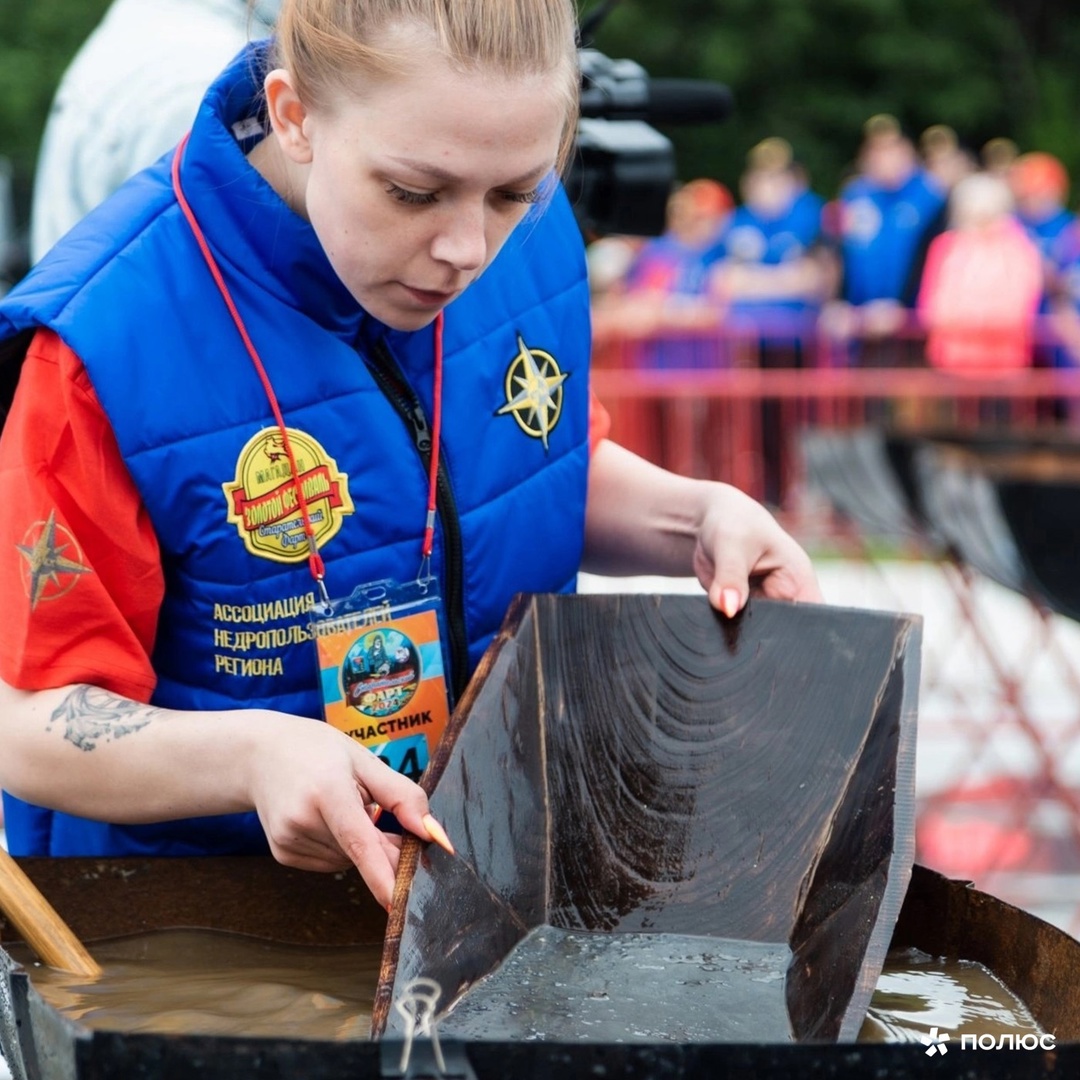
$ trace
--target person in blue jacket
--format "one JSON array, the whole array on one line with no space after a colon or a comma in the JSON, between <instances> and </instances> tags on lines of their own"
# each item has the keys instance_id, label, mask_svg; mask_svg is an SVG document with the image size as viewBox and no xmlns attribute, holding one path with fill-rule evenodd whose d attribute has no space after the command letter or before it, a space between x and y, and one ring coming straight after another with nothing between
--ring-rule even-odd
<instances>
[{"instance_id":1,"label":"person in blue jacket","mask_svg":"<svg viewBox=\"0 0 1080 1080\"><path fill-rule=\"evenodd\" d=\"M875 357L889 364L899 362L894 339L910 321L928 244L945 226L947 193L920 165L914 145L891 115L879 114L867 120L858 158L858 172L844 186L837 201L838 233L834 238L841 264L840 298L823 312L825 329L841 336L862 337L866 343L856 357L863 364Z\"/></svg>"},{"instance_id":2,"label":"person in blue jacket","mask_svg":"<svg viewBox=\"0 0 1080 1080\"><path fill-rule=\"evenodd\" d=\"M809 188L804 174L797 168L791 143L773 135L752 146L739 184L743 202L731 217L722 239L723 257L714 265L712 287L723 303L726 329L746 348L752 349L759 368L793 368L812 365L816 320L830 283L830 267L821 242L822 200ZM763 402L761 409L763 498L769 505L779 505L785 488L786 440L781 407L775 402Z\"/></svg>"},{"instance_id":3,"label":"person in blue jacket","mask_svg":"<svg viewBox=\"0 0 1080 1080\"><path fill-rule=\"evenodd\" d=\"M1071 331L1070 320L1061 314L1068 309L1060 301L1075 291L1077 236L1080 231L1080 220L1067 206L1070 180L1065 164L1054 155L1039 151L1030 151L1018 156L1009 168L1007 179L1015 197L1017 218L1039 250L1044 266L1044 292L1040 302L1039 315L1045 317L1046 329ZM1037 367L1075 367L1075 357L1067 346L1072 334L1067 332L1064 346L1057 344L1044 329L1037 337L1035 360Z\"/></svg>"},{"instance_id":4,"label":"person in blue jacket","mask_svg":"<svg viewBox=\"0 0 1080 1080\"><path fill-rule=\"evenodd\" d=\"M792 148L785 138L771 137L756 144L747 154L747 166L739 182L743 201L730 218L721 241L723 257L714 269L714 287L726 302L726 318L730 326L761 335L764 345L775 343L785 345L789 353L797 353L799 340L812 334L814 317L825 294L828 275L820 257L822 200L806 184L797 171ZM790 366L797 366L796 357L788 356Z\"/></svg>"},{"instance_id":5,"label":"person in blue jacket","mask_svg":"<svg viewBox=\"0 0 1080 1080\"><path fill-rule=\"evenodd\" d=\"M1009 169L1007 178L1016 200L1017 217L1039 249L1047 265L1048 275L1052 278L1067 260L1067 252L1070 244L1069 233L1076 228L1077 217L1067 206L1070 182L1068 172L1060 159L1046 152L1032 151L1018 156Z\"/></svg>"},{"instance_id":6,"label":"person in blue jacket","mask_svg":"<svg viewBox=\"0 0 1080 1080\"><path fill-rule=\"evenodd\" d=\"M421 838L444 839L420 788L362 743L372 731L427 723L427 709L387 722L381 698L350 732L328 722L348 653L314 663L327 604L368 583L435 582L434 620L401 632L457 699L517 592L572 591L578 572L696 574L714 607L732 617L755 586L773 598L821 599L808 556L761 506L727 485L677 477L645 462L603 437L602 409L590 399L588 291L581 237L556 176L574 141L578 76L573 5L549 0L286 0L272 41L250 45L209 90L188 138L78 224L0 304L0 363L24 363L0 444L0 491L5 501L0 586L6 617L0 630L0 786L21 811L11 848L60 855L270 852L285 864L325 872L355 864L380 903L390 902L398 844L373 821L379 807ZM419 690L389 687L402 700Z\"/></svg>"}]
</instances>

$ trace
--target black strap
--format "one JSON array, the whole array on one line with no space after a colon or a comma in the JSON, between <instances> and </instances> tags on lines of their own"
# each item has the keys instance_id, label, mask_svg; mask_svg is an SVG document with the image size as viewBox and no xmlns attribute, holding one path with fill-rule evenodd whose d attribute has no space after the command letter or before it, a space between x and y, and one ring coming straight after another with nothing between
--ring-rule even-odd
<instances>
[{"instance_id":1,"label":"black strap","mask_svg":"<svg viewBox=\"0 0 1080 1080\"><path fill-rule=\"evenodd\" d=\"M37 331L37 327L31 327L0 343L0 429L2 429L10 410L26 353L32 339Z\"/></svg>"}]
</instances>

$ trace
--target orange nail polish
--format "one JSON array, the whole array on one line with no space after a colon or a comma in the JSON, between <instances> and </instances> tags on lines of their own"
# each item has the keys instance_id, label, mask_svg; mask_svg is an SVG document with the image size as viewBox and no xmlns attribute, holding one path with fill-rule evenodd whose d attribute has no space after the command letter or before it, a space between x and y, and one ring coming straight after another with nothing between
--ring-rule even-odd
<instances>
[{"instance_id":1,"label":"orange nail polish","mask_svg":"<svg viewBox=\"0 0 1080 1080\"><path fill-rule=\"evenodd\" d=\"M451 855L457 854L449 838L440 823L430 814L430 813L425 815L422 820L425 827L431 839Z\"/></svg>"},{"instance_id":2,"label":"orange nail polish","mask_svg":"<svg viewBox=\"0 0 1080 1080\"><path fill-rule=\"evenodd\" d=\"M730 618L735 616L738 612L740 608L740 596L737 590L732 588L728 588L721 591L721 610Z\"/></svg>"}]
</instances>

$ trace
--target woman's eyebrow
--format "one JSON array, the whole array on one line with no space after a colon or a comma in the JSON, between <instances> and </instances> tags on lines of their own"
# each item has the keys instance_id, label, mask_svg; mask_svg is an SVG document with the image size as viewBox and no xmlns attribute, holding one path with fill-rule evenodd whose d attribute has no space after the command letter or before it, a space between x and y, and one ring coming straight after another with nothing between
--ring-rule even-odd
<instances>
[{"instance_id":1,"label":"woman's eyebrow","mask_svg":"<svg viewBox=\"0 0 1080 1080\"><path fill-rule=\"evenodd\" d=\"M457 183L462 181L461 177L434 164L417 159L396 156L392 156L387 160L444 183ZM519 185L538 182L551 171L554 165L542 165L520 176L506 181L499 186L506 187L515 187Z\"/></svg>"}]
</instances>

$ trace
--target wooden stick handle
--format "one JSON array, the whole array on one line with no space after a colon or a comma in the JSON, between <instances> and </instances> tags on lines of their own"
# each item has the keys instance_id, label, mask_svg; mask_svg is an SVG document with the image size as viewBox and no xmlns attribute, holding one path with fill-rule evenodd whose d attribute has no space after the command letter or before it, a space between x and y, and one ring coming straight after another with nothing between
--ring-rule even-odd
<instances>
[{"instance_id":1,"label":"wooden stick handle","mask_svg":"<svg viewBox=\"0 0 1080 1080\"><path fill-rule=\"evenodd\" d=\"M0 907L27 942L47 965L82 976L93 977L101 975L101 969L72 931L7 851L0 847Z\"/></svg>"}]
</instances>

